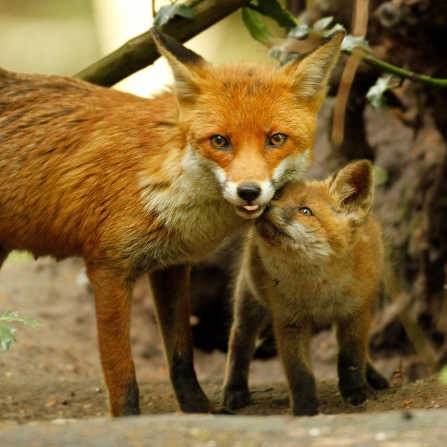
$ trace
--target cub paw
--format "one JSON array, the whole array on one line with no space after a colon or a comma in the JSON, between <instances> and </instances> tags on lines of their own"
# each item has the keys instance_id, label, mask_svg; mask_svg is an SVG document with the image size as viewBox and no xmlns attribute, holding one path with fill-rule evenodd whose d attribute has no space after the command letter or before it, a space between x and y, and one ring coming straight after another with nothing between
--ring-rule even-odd
<instances>
[{"instance_id":1,"label":"cub paw","mask_svg":"<svg viewBox=\"0 0 447 447\"><path fill-rule=\"evenodd\" d=\"M314 416L319 414L319 407L318 402L317 404L309 405L304 406L294 407L292 412L294 416Z\"/></svg>"},{"instance_id":2,"label":"cub paw","mask_svg":"<svg viewBox=\"0 0 447 447\"><path fill-rule=\"evenodd\" d=\"M390 387L390 383L380 373L375 370L373 371L367 372L366 377L366 379L371 386L376 390L383 390L384 388L388 388Z\"/></svg>"},{"instance_id":3,"label":"cub paw","mask_svg":"<svg viewBox=\"0 0 447 447\"><path fill-rule=\"evenodd\" d=\"M320 405L316 396L313 396L309 399L300 399L292 398L293 403L292 404L292 412L294 416L315 416L320 413L319 409Z\"/></svg>"},{"instance_id":4,"label":"cub paw","mask_svg":"<svg viewBox=\"0 0 447 447\"><path fill-rule=\"evenodd\" d=\"M220 406L222 407L217 407L212 410L211 412L212 414L229 415L235 415L236 413L229 408L224 406Z\"/></svg>"},{"instance_id":5,"label":"cub paw","mask_svg":"<svg viewBox=\"0 0 447 447\"><path fill-rule=\"evenodd\" d=\"M390 385L388 380L382 376L378 375L373 378L368 378L368 382L373 389L378 390L382 389L389 388Z\"/></svg>"},{"instance_id":6,"label":"cub paw","mask_svg":"<svg viewBox=\"0 0 447 447\"><path fill-rule=\"evenodd\" d=\"M368 364L366 368L366 372L365 373L367 381L371 387L377 390L388 388L390 386L388 380L381 375L371 364Z\"/></svg>"}]
</instances>

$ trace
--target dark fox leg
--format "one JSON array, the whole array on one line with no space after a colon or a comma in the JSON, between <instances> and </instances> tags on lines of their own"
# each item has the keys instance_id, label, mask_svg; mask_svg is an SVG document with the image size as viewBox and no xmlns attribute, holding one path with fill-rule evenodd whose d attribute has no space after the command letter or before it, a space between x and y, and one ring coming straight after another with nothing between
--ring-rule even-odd
<instances>
[{"instance_id":1,"label":"dark fox leg","mask_svg":"<svg viewBox=\"0 0 447 447\"><path fill-rule=\"evenodd\" d=\"M298 416L311 416L319 413L319 403L317 395L315 379L312 370L310 355L310 345L311 323L304 321L298 323L278 320L274 315L275 334L277 341L278 349L285 371L291 396L291 406L293 415Z\"/></svg>"},{"instance_id":2,"label":"dark fox leg","mask_svg":"<svg viewBox=\"0 0 447 447\"><path fill-rule=\"evenodd\" d=\"M359 311L356 315L338 322L337 327L337 336L339 347L338 365L339 387L341 395L346 402L353 405L359 405L365 402L372 393L366 381L366 367L368 359L368 350L370 319L370 306L368 305Z\"/></svg>"},{"instance_id":3,"label":"dark fox leg","mask_svg":"<svg viewBox=\"0 0 447 447\"><path fill-rule=\"evenodd\" d=\"M216 411L202 390L198 382L194 368L193 355L192 333L190 325L189 288L189 275L190 269L188 265L178 265L169 267L152 272L150 278L159 323L164 343L171 381L181 410L188 413L208 413Z\"/></svg>"},{"instance_id":4,"label":"dark fox leg","mask_svg":"<svg viewBox=\"0 0 447 447\"><path fill-rule=\"evenodd\" d=\"M235 292L233 323L231 328L225 380L222 391L222 396L221 400L222 404L234 409L246 406L250 401L250 394L248 383L249 366L255 349L255 344L258 333L267 316L267 311L252 294L248 289L244 278L239 278Z\"/></svg>"},{"instance_id":5,"label":"dark fox leg","mask_svg":"<svg viewBox=\"0 0 447 447\"><path fill-rule=\"evenodd\" d=\"M366 365L365 373L366 379L369 385L376 390L384 389L389 387L389 381L379 373L369 361Z\"/></svg>"}]
</instances>

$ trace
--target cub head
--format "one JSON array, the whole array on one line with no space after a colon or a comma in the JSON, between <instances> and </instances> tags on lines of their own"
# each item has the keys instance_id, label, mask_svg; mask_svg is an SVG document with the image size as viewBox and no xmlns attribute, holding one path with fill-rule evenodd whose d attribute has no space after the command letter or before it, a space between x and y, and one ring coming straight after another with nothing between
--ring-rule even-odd
<instances>
[{"instance_id":1,"label":"cub head","mask_svg":"<svg viewBox=\"0 0 447 447\"><path fill-rule=\"evenodd\" d=\"M282 247L287 250L299 250L302 259L320 259L348 247L358 228L365 223L370 213L373 198L374 180L373 168L370 162L365 159L348 165L336 174L323 181L299 182L287 185L280 193L280 197L273 200L261 217L255 224L256 230L262 241L270 246Z\"/></svg>"},{"instance_id":2,"label":"cub head","mask_svg":"<svg viewBox=\"0 0 447 447\"><path fill-rule=\"evenodd\" d=\"M174 73L175 83L174 87L179 109L179 116L187 141L186 156L188 162L212 172L224 198L235 206L237 213L245 218L254 218L259 216L278 188L291 181L298 181L311 163L313 140L317 113L325 96L330 72L337 60L344 32L338 31L322 41L313 51L279 68L243 63L214 67L198 55L166 35L153 28L152 33L161 54L166 57Z\"/></svg>"}]
</instances>

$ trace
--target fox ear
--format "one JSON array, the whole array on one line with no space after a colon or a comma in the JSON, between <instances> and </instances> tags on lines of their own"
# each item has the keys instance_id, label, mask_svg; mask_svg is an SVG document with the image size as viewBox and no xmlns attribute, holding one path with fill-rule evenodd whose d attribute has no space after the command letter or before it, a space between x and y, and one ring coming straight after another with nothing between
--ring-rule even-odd
<instances>
[{"instance_id":1,"label":"fox ear","mask_svg":"<svg viewBox=\"0 0 447 447\"><path fill-rule=\"evenodd\" d=\"M199 93L199 70L210 64L197 54L184 46L171 37L161 32L153 26L150 31L161 55L166 57L174 74L176 91L177 96L180 102L194 102L195 98Z\"/></svg>"},{"instance_id":2,"label":"fox ear","mask_svg":"<svg viewBox=\"0 0 447 447\"><path fill-rule=\"evenodd\" d=\"M348 214L354 224L361 224L368 215L372 206L374 186L374 174L373 167L370 161L366 160L361 160L348 165L329 179L329 191L337 201L344 213Z\"/></svg>"},{"instance_id":3,"label":"fox ear","mask_svg":"<svg viewBox=\"0 0 447 447\"><path fill-rule=\"evenodd\" d=\"M313 102L319 108L326 94L328 81L332 69L336 63L339 57L341 44L345 34L344 30L338 30L333 33L321 41L314 49L283 66L283 70L289 73L292 77L295 92L298 98L302 98Z\"/></svg>"}]
</instances>

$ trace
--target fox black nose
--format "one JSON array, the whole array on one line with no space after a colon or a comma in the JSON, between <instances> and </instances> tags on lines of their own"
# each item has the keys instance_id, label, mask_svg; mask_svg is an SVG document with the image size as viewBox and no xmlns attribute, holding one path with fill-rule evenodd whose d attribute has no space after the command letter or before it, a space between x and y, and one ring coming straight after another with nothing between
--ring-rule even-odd
<instances>
[{"instance_id":1,"label":"fox black nose","mask_svg":"<svg viewBox=\"0 0 447 447\"><path fill-rule=\"evenodd\" d=\"M261 191L261 189L259 185L255 183L245 183L240 185L239 185L237 189L237 193L240 198L248 202L251 202L255 200L260 195Z\"/></svg>"}]
</instances>

